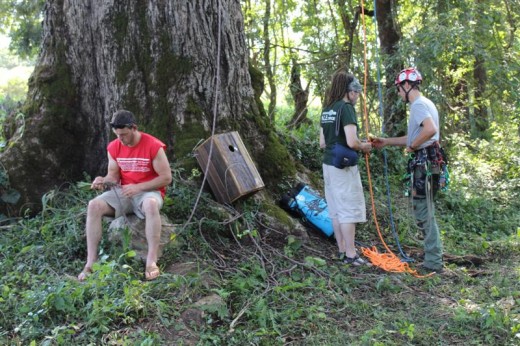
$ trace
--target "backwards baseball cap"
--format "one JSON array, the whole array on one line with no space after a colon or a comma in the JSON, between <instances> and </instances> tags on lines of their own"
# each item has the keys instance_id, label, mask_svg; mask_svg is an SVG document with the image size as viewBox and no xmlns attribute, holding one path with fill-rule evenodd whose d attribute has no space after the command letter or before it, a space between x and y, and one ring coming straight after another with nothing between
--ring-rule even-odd
<instances>
[{"instance_id":1,"label":"backwards baseball cap","mask_svg":"<svg viewBox=\"0 0 520 346\"><path fill-rule=\"evenodd\" d=\"M132 112L125 110L119 110L114 113L112 117L112 121L110 122L110 126L113 128L119 129L127 127L130 127L136 124L135 119L135 118Z\"/></svg>"},{"instance_id":2,"label":"backwards baseball cap","mask_svg":"<svg viewBox=\"0 0 520 346\"><path fill-rule=\"evenodd\" d=\"M354 78L352 82L351 81L347 88L348 91L355 91L359 93L362 91L362 87L358 79L356 78Z\"/></svg>"}]
</instances>

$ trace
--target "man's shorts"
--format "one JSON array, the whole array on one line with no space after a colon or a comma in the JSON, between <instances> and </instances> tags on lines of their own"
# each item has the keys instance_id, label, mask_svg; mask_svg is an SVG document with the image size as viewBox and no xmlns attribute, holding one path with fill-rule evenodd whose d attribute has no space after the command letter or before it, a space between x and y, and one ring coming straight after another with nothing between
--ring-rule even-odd
<instances>
[{"instance_id":1,"label":"man's shorts","mask_svg":"<svg viewBox=\"0 0 520 346\"><path fill-rule=\"evenodd\" d=\"M330 218L337 218L340 224L349 223L359 223L366 222L366 210L365 199L358 166L347 167L343 169L339 169L331 165L323 164L323 171L325 186L325 194Z\"/></svg>"},{"instance_id":2,"label":"man's shorts","mask_svg":"<svg viewBox=\"0 0 520 346\"><path fill-rule=\"evenodd\" d=\"M145 217L142 207L143 199L152 198L156 199L160 210L163 204L163 199L159 191L151 191L142 193L129 198L122 195L122 189L118 187L105 192L94 199L101 199L111 206L115 211L115 218L128 214L133 213L141 219L145 219Z\"/></svg>"}]
</instances>

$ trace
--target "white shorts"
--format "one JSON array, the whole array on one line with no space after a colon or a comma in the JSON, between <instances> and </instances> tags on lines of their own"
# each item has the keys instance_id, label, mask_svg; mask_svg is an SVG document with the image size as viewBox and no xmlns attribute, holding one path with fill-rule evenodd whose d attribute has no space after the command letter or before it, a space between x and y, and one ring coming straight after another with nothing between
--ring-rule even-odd
<instances>
[{"instance_id":1,"label":"white shorts","mask_svg":"<svg viewBox=\"0 0 520 346\"><path fill-rule=\"evenodd\" d=\"M103 193L95 198L103 200L115 210L115 218L128 214L133 213L141 219L146 218L142 209L142 203L145 198L153 198L157 200L160 210L163 204L163 199L159 191L151 191L138 194L130 198L123 196L121 188L117 187Z\"/></svg>"},{"instance_id":2,"label":"white shorts","mask_svg":"<svg viewBox=\"0 0 520 346\"><path fill-rule=\"evenodd\" d=\"M339 169L331 165L322 164L325 187L325 196L327 203L330 218L337 218L340 224L349 223L361 223L366 222L366 210L365 199L358 166L345 167L344 169Z\"/></svg>"}]
</instances>

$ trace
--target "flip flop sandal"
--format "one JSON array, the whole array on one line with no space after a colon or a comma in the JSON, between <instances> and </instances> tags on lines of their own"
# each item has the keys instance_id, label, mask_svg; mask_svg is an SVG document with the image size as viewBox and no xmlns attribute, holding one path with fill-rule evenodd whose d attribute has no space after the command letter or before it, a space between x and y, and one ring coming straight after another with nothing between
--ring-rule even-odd
<instances>
[{"instance_id":1,"label":"flip flop sandal","mask_svg":"<svg viewBox=\"0 0 520 346\"><path fill-rule=\"evenodd\" d=\"M160 272L159 267L155 266L150 266L145 268L145 280L150 281L155 280L158 276L159 278Z\"/></svg>"},{"instance_id":2,"label":"flip flop sandal","mask_svg":"<svg viewBox=\"0 0 520 346\"><path fill-rule=\"evenodd\" d=\"M349 257L345 257L343 261L344 264L349 264L355 266L360 266L364 265L368 266L372 266L372 264L362 258L357 255L356 256L352 258Z\"/></svg>"}]
</instances>

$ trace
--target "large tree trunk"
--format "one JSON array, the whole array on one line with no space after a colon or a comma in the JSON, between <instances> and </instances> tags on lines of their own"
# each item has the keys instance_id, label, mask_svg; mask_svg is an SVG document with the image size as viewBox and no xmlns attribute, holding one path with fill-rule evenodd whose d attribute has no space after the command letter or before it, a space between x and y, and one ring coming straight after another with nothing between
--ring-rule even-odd
<instances>
[{"instance_id":1,"label":"large tree trunk","mask_svg":"<svg viewBox=\"0 0 520 346\"><path fill-rule=\"evenodd\" d=\"M140 128L162 139L168 146L168 155L171 160L185 158L201 139L207 138L211 133L214 111L216 115L216 133L238 130L256 161L270 162L269 167L258 166L265 182L293 172L287 152L278 142L267 119L258 109L249 73L242 16L239 2L231 0L149 1L100 1L95 4L79 0L49 0L46 4L42 50L30 82L28 97L24 106L25 126L22 137L12 136L8 148L0 158L9 175L11 185L23 195L19 203L38 211L41 195L66 181L84 180L84 174L95 176L106 172L106 145L112 137L108 123L114 111L123 107L136 114ZM180 161L184 165L196 165L194 159Z\"/></svg>"},{"instance_id":2,"label":"large tree trunk","mask_svg":"<svg viewBox=\"0 0 520 346\"><path fill-rule=\"evenodd\" d=\"M407 127L402 125L406 120L406 114L405 109L396 109L397 98L398 99L393 86L395 77L402 67L393 57L397 51L401 35L397 26L394 7L397 2L393 0L377 0L376 3L377 8L376 13L376 18L378 26L378 34L381 46L382 58L383 65L385 68L386 84L384 90L388 91L383 96L383 102L384 106L383 111L383 132L393 136L397 136L404 135L404 129Z\"/></svg>"}]
</instances>

